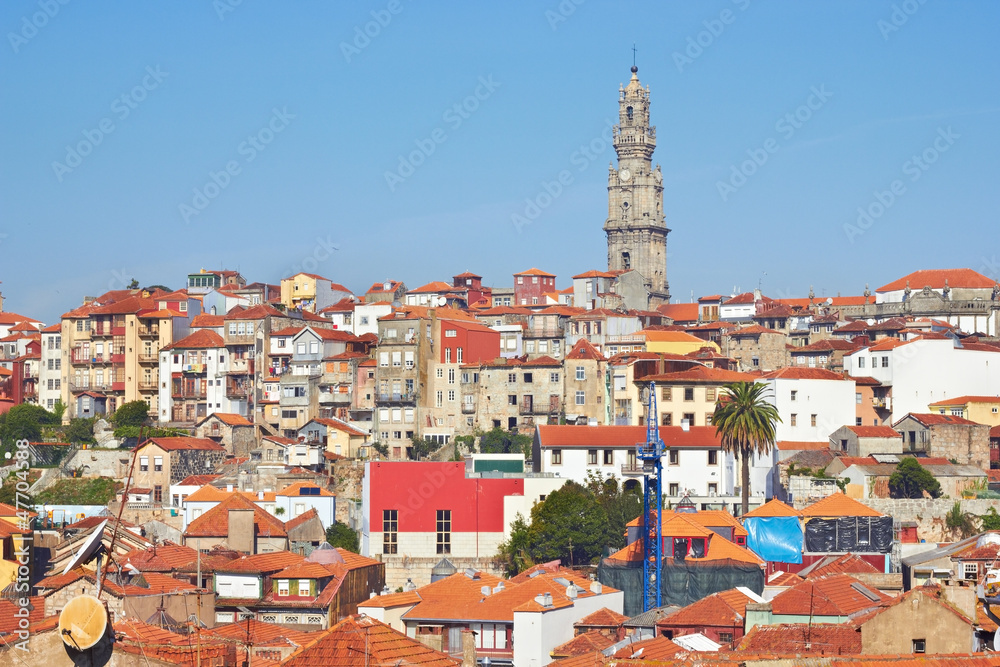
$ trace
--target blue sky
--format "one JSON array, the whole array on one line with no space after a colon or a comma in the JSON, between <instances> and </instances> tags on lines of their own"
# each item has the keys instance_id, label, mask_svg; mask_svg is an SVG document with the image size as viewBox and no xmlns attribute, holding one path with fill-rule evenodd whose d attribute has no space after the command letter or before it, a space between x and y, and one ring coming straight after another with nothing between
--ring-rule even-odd
<instances>
[{"instance_id":1,"label":"blue sky","mask_svg":"<svg viewBox=\"0 0 1000 667\"><path fill-rule=\"evenodd\" d=\"M0 281L8 309L51 322L83 299L129 281L182 287L185 274L203 268L238 268L248 279L275 282L303 267L361 292L374 281L394 277L413 287L472 269L496 287L512 284L511 273L534 266L553 272L564 287L572 274L606 266L607 164L615 157L605 127L616 118L618 85L628 80L634 42L641 81L649 87L658 143L654 159L664 171L671 292L676 300L760 285L771 296L857 294L919 268L967 267L998 276L996 156L1000 154L999 3L983 1L685 2L480 3L195 1L127 3L8 0L0 8ZM573 180L552 198L544 187L566 169ZM516 226L530 199L542 204L529 225ZM858 225L859 207L876 215Z\"/></svg>"}]
</instances>

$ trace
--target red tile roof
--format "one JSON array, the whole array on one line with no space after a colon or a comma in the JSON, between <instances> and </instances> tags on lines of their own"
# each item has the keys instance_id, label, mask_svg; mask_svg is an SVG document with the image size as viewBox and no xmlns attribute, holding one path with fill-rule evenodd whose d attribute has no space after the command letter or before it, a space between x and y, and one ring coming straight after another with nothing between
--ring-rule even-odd
<instances>
[{"instance_id":1,"label":"red tile roof","mask_svg":"<svg viewBox=\"0 0 1000 667\"><path fill-rule=\"evenodd\" d=\"M752 382L758 378L750 374L718 368L703 366L699 364L682 371L650 375L641 379L645 382L650 381L660 384L666 384L685 383L694 381L724 384L739 382Z\"/></svg>"},{"instance_id":2,"label":"red tile roof","mask_svg":"<svg viewBox=\"0 0 1000 667\"><path fill-rule=\"evenodd\" d=\"M594 651L601 651L607 648L616 642L616 639L607 636L596 630L594 630L577 635L572 639L552 649L551 656L556 657L565 657L576 656L590 653Z\"/></svg>"},{"instance_id":3,"label":"red tile roof","mask_svg":"<svg viewBox=\"0 0 1000 667\"><path fill-rule=\"evenodd\" d=\"M968 268L955 269L919 270L877 288L875 292L884 292L904 290L909 282L910 290L919 291L925 286L934 289L943 289L946 282L950 288L969 288L988 289L992 288L996 281Z\"/></svg>"},{"instance_id":4,"label":"red tile roof","mask_svg":"<svg viewBox=\"0 0 1000 667\"><path fill-rule=\"evenodd\" d=\"M1000 403L1000 396L971 395L967 395L930 403L929 406L957 406L972 403Z\"/></svg>"},{"instance_id":5,"label":"red tile roof","mask_svg":"<svg viewBox=\"0 0 1000 667\"><path fill-rule=\"evenodd\" d=\"M646 442L646 426L608 426L538 425L537 430L539 439L543 448L560 448L583 447L593 448L610 447L623 447L634 448L637 442ZM659 434L667 447L690 448L721 448L721 442L713 426L692 426L686 431L680 426L660 426Z\"/></svg>"},{"instance_id":6,"label":"red tile roof","mask_svg":"<svg viewBox=\"0 0 1000 667\"><path fill-rule=\"evenodd\" d=\"M924 426L938 425L943 424L972 425L979 425L978 423L969 420L962 417L948 414L922 413L910 413L898 421L893 425L898 425L901 421L907 417L911 417Z\"/></svg>"},{"instance_id":7,"label":"red tile roof","mask_svg":"<svg viewBox=\"0 0 1000 667\"><path fill-rule=\"evenodd\" d=\"M828 441L819 442L805 441L777 441L774 446L780 451L806 451L829 450L830 446Z\"/></svg>"},{"instance_id":8,"label":"red tile roof","mask_svg":"<svg viewBox=\"0 0 1000 667\"><path fill-rule=\"evenodd\" d=\"M244 642L249 638L254 647L261 646L290 645L296 647L303 647L316 640L322 631L308 632L294 630L284 626L268 623L252 618L252 619L218 625L213 628L202 630L202 636L214 636L226 640ZM253 664L259 664L256 655L253 660Z\"/></svg>"},{"instance_id":9,"label":"red tile roof","mask_svg":"<svg viewBox=\"0 0 1000 667\"><path fill-rule=\"evenodd\" d=\"M0 636L5 636L22 629L19 625L20 618L14 614L21 609L16 600L0 598ZM27 598L31 608L28 613L27 622L32 634L38 631L37 626L45 617L45 599L39 595ZM11 651L16 650L9 647Z\"/></svg>"},{"instance_id":10,"label":"red tile roof","mask_svg":"<svg viewBox=\"0 0 1000 667\"><path fill-rule=\"evenodd\" d=\"M844 376L825 369L794 367L789 366L772 372L766 373L761 377L768 379L797 379L820 380L829 380L844 381Z\"/></svg>"},{"instance_id":11,"label":"red tile roof","mask_svg":"<svg viewBox=\"0 0 1000 667\"><path fill-rule=\"evenodd\" d=\"M808 579L775 596L771 602L773 614L800 616L846 616L886 604L893 599L877 589L868 587L846 574L833 574L827 576Z\"/></svg>"},{"instance_id":12,"label":"red tile roof","mask_svg":"<svg viewBox=\"0 0 1000 667\"><path fill-rule=\"evenodd\" d=\"M229 413L215 412L202 419L198 424L200 424L214 417L218 419L228 426L252 426L251 422L241 415L233 413Z\"/></svg>"},{"instance_id":13,"label":"red tile roof","mask_svg":"<svg viewBox=\"0 0 1000 667\"><path fill-rule=\"evenodd\" d=\"M224 324L224 316L220 315L214 315L203 313L194 317L191 321L190 326L193 328L213 328L222 327Z\"/></svg>"},{"instance_id":14,"label":"red tile roof","mask_svg":"<svg viewBox=\"0 0 1000 667\"><path fill-rule=\"evenodd\" d=\"M604 607L582 618L574 623L574 627L608 627L613 628L621 626L629 617Z\"/></svg>"},{"instance_id":15,"label":"red tile roof","mask_svg":"<svg viewBox=\"0 0 1000 667\"><path fill-rule=\"evenodd\" d=\"M624 659L635 659L645 661L660 661L674 657L685 649L664 636L660 636L630 644L615 653L613 657L619 660ZM559 662L560 667L565 663Z\"/></svg>"},{"instance_id":16,"label":"red tile roof","mask_svg":"<svg viewBox=\"0 0 1000 667\"><path fill-rule=\"evenodd\" d=\"M348 434L353 436L366 437L367 433L341 420L333 418L316 418L311 421Z\"/></svg>"},{"instance_id":17,"label":"red tile roof","mask_svg":"<svg viewBox=\"0 0 1000 667\"><path fill-rule=\"evenodd\" d=\"M855 500L850 498L838 491L808 506L802 510L802 517L836 517L859 516L879 517L884 515Z\"/></svg>"},{"instance_id":18,"label":"red tile roof","mask_svg":"<svg viewBox=\"0 0 1000 667\"><path fill-rule=\"evenodd\" d=\"M882 573L878 568L854 554L849 553L836 557L828 557L818 562L801 573L807 578L815 578L833 574L876 573Z\"/></svg>"},{"instance_id":19,"label":"red tile roof","mask_svg":"<svg viewBox=\"0 0 1000 667\"><path fill-rule=\"evenodd\" d=\"M301 563L305 560L304 556L287 551L272 552L248 555L232 560L218 568L217 571L236 573L257 574L265 574L272 575L293 565Z\"/></svg>"},{"instance_id":20,"label":"red tile roof","mask_svg":"<svg viewBox=\"0 0 1000 667\"><path fill-rule=\"evenodd\" d=\"M584 359L604 361L605 357L587 340L581 337L566 356L566 360L575 360Z\"/></svg>"},{"instance_id":21,"label":"red tile roof","mask_svg":"<svg viewBox=\"0 0 1000 667\"><path fill-rule=\"evenodd\" d=\"M165 451L191 450L224 451L226 449L211 439L205 438L185 436L175 436L173 437L154 437L148 439L138 447L138 451L153 443Z\"/></svg>"},{"instance_id":22,"label":"red tile roof","mask_svg":"<svg viewBox=\"0 0 1000 667\"><path fill-rule=\"evenodd\" d=\"M254 514L254 522L257 536L264 537L268 536L287 537L287 532L283 522L241 494L233 493L214 507L192 521L188 526L184 534L185 537L227 537L229 533L229 510L252 510Z\"/></svg>"},{"instance_id":23,"label":"red tile roof","mask_svg":"<svg viewBox=\"0 0 1000 667\"><path fill-rule=\"evenodd\" d=\"M804 578L795 573L780 571L776 571L766 579L766 586L781 587L779 586L790 587L796 585L802 581Z\"/></svg>"},{"instance_id":24,"label":"red tile roof","mask_svg":"<svg viewBox=\"0 0 1000 667\"><path fill-rule=\"evenodd\" d=\"M893 438L897 439L901 438L901 434L890 426L881 425L879 426L863 426L851 425L846 427L859 437L872 438Z\"/></svg>"},{"instance_id":25,"label":"red tile roof","mask_svg":"<svg viewBox=\"0 0 1000 667\"><path fill-rule=\"evenodd\" d=\"M860 629L853 625L821 624L802 624L757 625L741 639L736 651L746 654L765 655L769 654L824 655L860 655L862 648Z\"/></svg>"},{"instance_id":26,"label":"red tile roof","mask_svg":"<svg viewBox=\"0 0 1000 667\"><path fill-rule=\"evenodd\" d=\"M678 304L664 304L657 307L657 312L676 322L696 322L699 318L699 307L697 303L680 303Z\"/></svg>"},{"instance_id":27,"label":"red tile roof","mask_svg":"<svg viewBox=\"0 0 1000 667\"><path fill-rule=\"evenodd\" d=\"M743 518L758 517L779 517L802 516L802 513L788 505L777 499L772 499L763 505L743 515Z\"/></svg>"},{"instance_id":28,"label":"red tile roof","mask_svg":"<svg viewBox=\"0 0 1000 667\"><path fill-rule=\"evenodd\" d=\"M319 637L291 655L281 664L285 667L366 667L380 665L422 665L428 667L458 667L461 661L433 649L369 617L361 615L348 617L322 633Z\"/></svg>"},{"instance_id":29,"label":"red tile roof","mask_svg":"<svg viewBox=\"0 0 1000 667\"><path fill-rule=\"evenodd\" d=\"M210 329L201 329L170 345L164 346L161 350L184 349L202 349L221 348L225 347L225 343L222 337L217 333Z\"/></svg>"},{"instance_id":30,"label":"red tile roof","mask_svg":"<svg viewBox=\"0 0 1000 667\"><path fill-rule=\"evenodd\" d=\"M661 633L664 629L681 628L698 630L709 627L720 627L731 628L743 626L746 612L746 604L755 601L737 589L731 589L710 595L681 609L667 617L656 622L657 628Z\"/></svg>"},{"instance_id":31,"label":"red tile roof","mask_svg":"<svg viewBox=\"0 0 1000 667\"><path fill-rule=\"evenodd\" d=\"M334 497L337 495L311 482L303 481L299 481L291 484L280 491L276 492L275 496L299 496L301 488L316 489L310 497Z\"/></svg>"},{"instance_id":32,"label":"red tile roof","mask_svg":"<svg viewBox=\"0 0 1000 667\"><path fill-rule=\"evenodd\" d=\"M555 277L555 275L546 272L535 268L530 268L532 269L512 274L515 276L534 276Z\"/></svg>"}]
</instances>

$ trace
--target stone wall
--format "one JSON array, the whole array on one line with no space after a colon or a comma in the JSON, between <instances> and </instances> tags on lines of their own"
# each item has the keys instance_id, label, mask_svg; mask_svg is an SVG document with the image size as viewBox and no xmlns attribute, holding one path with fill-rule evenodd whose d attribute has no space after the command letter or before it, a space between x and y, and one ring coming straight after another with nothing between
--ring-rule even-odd
<instances>
[{"instance_id":1,"label":"stone wall","mask_svg":"<svg viewBox=\"0 0 1000 667\"><path fill-rule=\"evenodd\" d=\"M381 559L386 565L385 575L386 583L391 592L403 586L410 580L419 587L431 583L431 570L446 556L438 556L430 558L415 558L404 556L381 555ZM469 568L488 573L500 577L504 577L504 573L491 558L456 558L448 556L447 559L461 572Z\"/></svg>"},{"instance_id":2,"label":"stone wall","mask_svg":"<svg viewBox=\"0 0 1000 667\"><path fill-rule=\"evenodd\" d=\"M82 470L81 477L108 477L116 479L123 479L127 474L128 467L130 463L131 451L88 448L78 450L68 457L60 467L64 471Z\"/></svg>"},{"instance_id":3,"label":"stone wall","mask_svg":"<svg viewBox=\"0 0 1000 667\"><path fill-rule=\"evenodd\" d=\"M894 518L896 522L907 521L917 522L918 538L929 542L950 541L959 537L947 527L945 518L955 503L955 499L895 499L863 498L858 501L881 513ZM987 513L990 507L996 508L1000 513L1000 500L974 499L958 501L963 511L979 517Z\"/></svg>"},{"instance_id":4,"label":"stone wall","mask_svg":"<svg viewBox=\"0 0 1000 667\"><path fill-rule=\"evenodd\" d=\"M948 424L935 424L931 428L930 456L943 457L961 464L972 465L984 470L990 468L989 449L989 435L990 427L986 425Z\"/></svg>"},{"instance_id":5,"label":"stone wall","mask_svg":"<svg viewBox=\"0 0 1000 667\"><path fill-rule=\"evenodd\" d=\"M213 472L218 465L228 456L228 452L211 450L207 451L199 450L179 450L170 452L171 459L170 466L170 484L176 484L191 475L200 475ZM205 462L206 458L212 461L211 467L207 466Z\"/></svg>"}]
</instances>

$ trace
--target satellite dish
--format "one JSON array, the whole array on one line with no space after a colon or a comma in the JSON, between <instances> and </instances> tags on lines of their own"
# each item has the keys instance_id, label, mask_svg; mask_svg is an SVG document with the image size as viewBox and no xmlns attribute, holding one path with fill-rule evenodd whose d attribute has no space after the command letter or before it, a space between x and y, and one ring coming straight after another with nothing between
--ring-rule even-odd
<instances>
[{"instance_id":1,"label":"satellite dish","mask_svg":"<svg viewBox=\"0 0 1000 667\"><path fill-rule=\"evenodd\" d=\"M104 637L108 630L108 613L103 604L98 598L90 595L84 595L75 597L69 601L60 614L59 623L60 634L64 643L68 646L79 651L84 651L93 647Z\"/></svg>"},{"instance_id":2,"label":"satellite dish","mask_svg":"<svg viewBox=\"0 0 1000 667\"><path fill-rule=\"evenodd\" d=\"M825 302L828 306L833 304L833 299L828 297Z\"/></svg>"},{"instance_id":3,"label":"satellite dish","mask_svg":"<svg viewBox=\"0 0 1000 667\"><path fill-rule=\"evenodd\" d=\"M872 318L868 318L866 321L866 323L870 326L875 324L875 320Z\"/></svg>"},{"instance_id":4,"label":"satellite dish","mask_svg":"<svg viewBox=\"0 0 1000 667\"><path fill-rule=\"evenodd\" d=\"M67 574L72 570L77 567L88 562L97 556L103 546L102 540L104 529L108 521L106 519L95 529L78 550L75 556L68 562L63 574Z\"/></svg>"}]
</instances>

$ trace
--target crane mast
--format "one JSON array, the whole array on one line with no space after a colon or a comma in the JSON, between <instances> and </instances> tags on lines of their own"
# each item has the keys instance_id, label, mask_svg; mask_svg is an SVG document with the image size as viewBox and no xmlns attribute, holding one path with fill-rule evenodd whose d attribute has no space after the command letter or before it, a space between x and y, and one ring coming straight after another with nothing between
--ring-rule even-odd
<instances>
[{"instance_id":1,"label":"crane mast","mask_svg":"<svg viewBox=\"0 0 1000 667\"><path fill-rule=\"evenodd\" d=\"M662 501L662 457L666 448L659 434L655 385L652 381L649 385L648 405L646 419L646 441L636 445L637 458L642 462L644 483L643 510L643 611L662 606L660 577L662 557L662 526L660 516Z\"/></svg>"}]
</instances>

